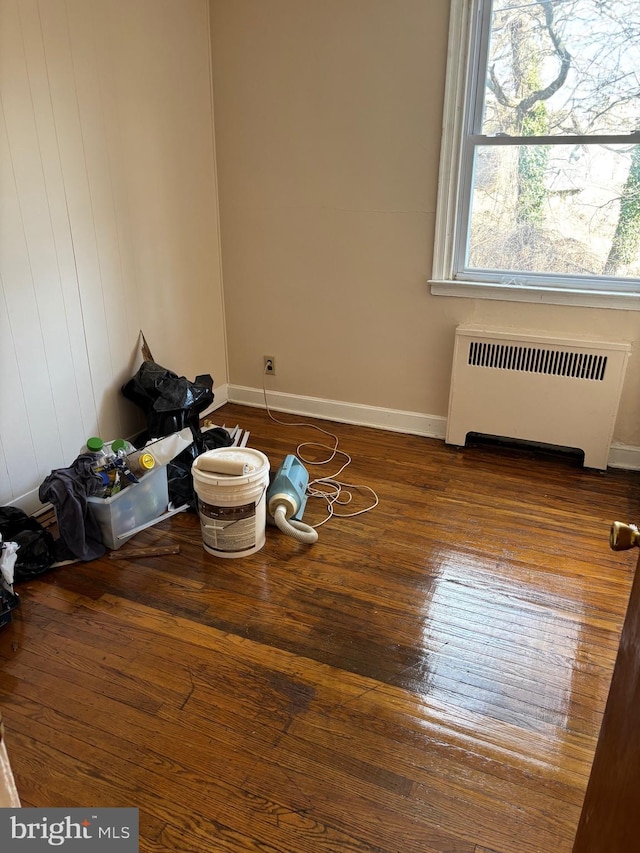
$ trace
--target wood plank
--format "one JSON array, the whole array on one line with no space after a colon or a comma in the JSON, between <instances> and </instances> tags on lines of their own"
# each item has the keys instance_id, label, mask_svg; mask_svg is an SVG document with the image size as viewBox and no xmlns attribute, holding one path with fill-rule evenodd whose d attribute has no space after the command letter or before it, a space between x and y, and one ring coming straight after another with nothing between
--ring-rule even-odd
<instances>
[{"instance_id":1,"label":"wood plank","mask_svg":"<svg viewBox=\"0 0 640 853\"><path fill-rule=\"evenodd\" d=\"M323 525L317 545L304 547L270 527L264 549L247 558L219 560L203 551L197 515L181 514L139 534L130 547L152 549L180 546L180 552L125 561L107 558L59 568L23 585L14 621L0 631L0 696L17 786L24 805L122 804L141 808L141 851L277 850L391 853L401 844L408 853L569 853L577 825L634 571L633 556L608 552L608 518L638 518L640 475L624 471L593 475L563 461L488 449L455 451L439 442L341 425L331 425L355 460L348 479L374 486L381 506L370 514ZM227 405L219 415L251 432L252 445L277 461L291 446L291 429L274 423L262 411ZM388 458L398 460L408 483L399 482L389 471ZM506 488L494 502L486 498L503 479ZM311 506L308 517L322 517L323 508Z\"/></svg>"}]
</instances>

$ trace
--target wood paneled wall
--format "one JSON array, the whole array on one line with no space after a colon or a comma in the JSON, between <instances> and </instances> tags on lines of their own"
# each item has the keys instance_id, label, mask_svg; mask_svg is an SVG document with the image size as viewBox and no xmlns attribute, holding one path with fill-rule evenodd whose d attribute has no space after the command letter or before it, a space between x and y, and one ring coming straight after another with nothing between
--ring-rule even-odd
<instances>
[{"instance_id":1,"label":"wood paneled wall","mask_svg":"<svg viewBox=\"0 0 640 853\"><path fill-rule=\"evenodd\" d=\"M37 507L37 487L51 469L71 464L88 435L128 436L142 425L140 413L120 395L120 387L138 366L138 329L143 328L157 360L182 374L213 373L219 383L226 381L211 99L208 10L207 0L0 0L0 395L0 503L18 503L30 511Z\"/></svg>"}]
</instances>

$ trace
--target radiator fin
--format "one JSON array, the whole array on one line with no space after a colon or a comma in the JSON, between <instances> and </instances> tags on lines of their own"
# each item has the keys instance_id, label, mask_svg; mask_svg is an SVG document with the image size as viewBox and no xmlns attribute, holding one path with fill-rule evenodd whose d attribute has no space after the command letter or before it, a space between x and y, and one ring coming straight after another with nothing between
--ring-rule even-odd
<instances>
[{"instance_id":1,"label":"radiator fin","mask_svg":"<svg viewBox=\"0 0 640 853\"><path fill-rule=\"evenodd\" d=\"M577 351L572 351L488 342L469 341L468 364L472 366L560 376L587 380L604 381L607 363L607 355Z\"/></svg>"}]
</instances>

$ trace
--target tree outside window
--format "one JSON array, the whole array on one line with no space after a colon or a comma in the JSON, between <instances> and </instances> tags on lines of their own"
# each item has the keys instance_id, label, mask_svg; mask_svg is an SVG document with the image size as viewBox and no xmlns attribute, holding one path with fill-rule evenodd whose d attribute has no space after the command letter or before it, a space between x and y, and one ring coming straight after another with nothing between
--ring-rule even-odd
<instances>
[{"instance_id":1,"label":"tree outside window","mask_svg":"<svg viewBox=\"0 0 640 853\"><path fill-rule=\"evenodd\" d=\"M459 228L454 272L469 279L491 277L496 281L531 277L577 279L585 286L604 278L627 288L640 274L640 0L492 0L477 0L479 14L471 49L477 65L471 68L465 137L462 150Z\"/></svg>"}]
</instances>

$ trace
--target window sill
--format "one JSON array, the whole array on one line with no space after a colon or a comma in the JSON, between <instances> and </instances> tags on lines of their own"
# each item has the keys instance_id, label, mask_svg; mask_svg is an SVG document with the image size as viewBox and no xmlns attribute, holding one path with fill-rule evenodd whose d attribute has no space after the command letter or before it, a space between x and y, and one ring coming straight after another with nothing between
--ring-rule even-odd
<instances>
[{"instance_id":1,"label":"window sill","mask_svg":"<svg viewBox=\"0 0 640 853\"><path fill-rule=\"evenodd\" d=\"M429 280L432 295L443 296L498 300L597 308L632 310L640 310L640 294L558 288L504 285L493 283L451 281L442 280Z\"/></svg>"}]
</instances>

